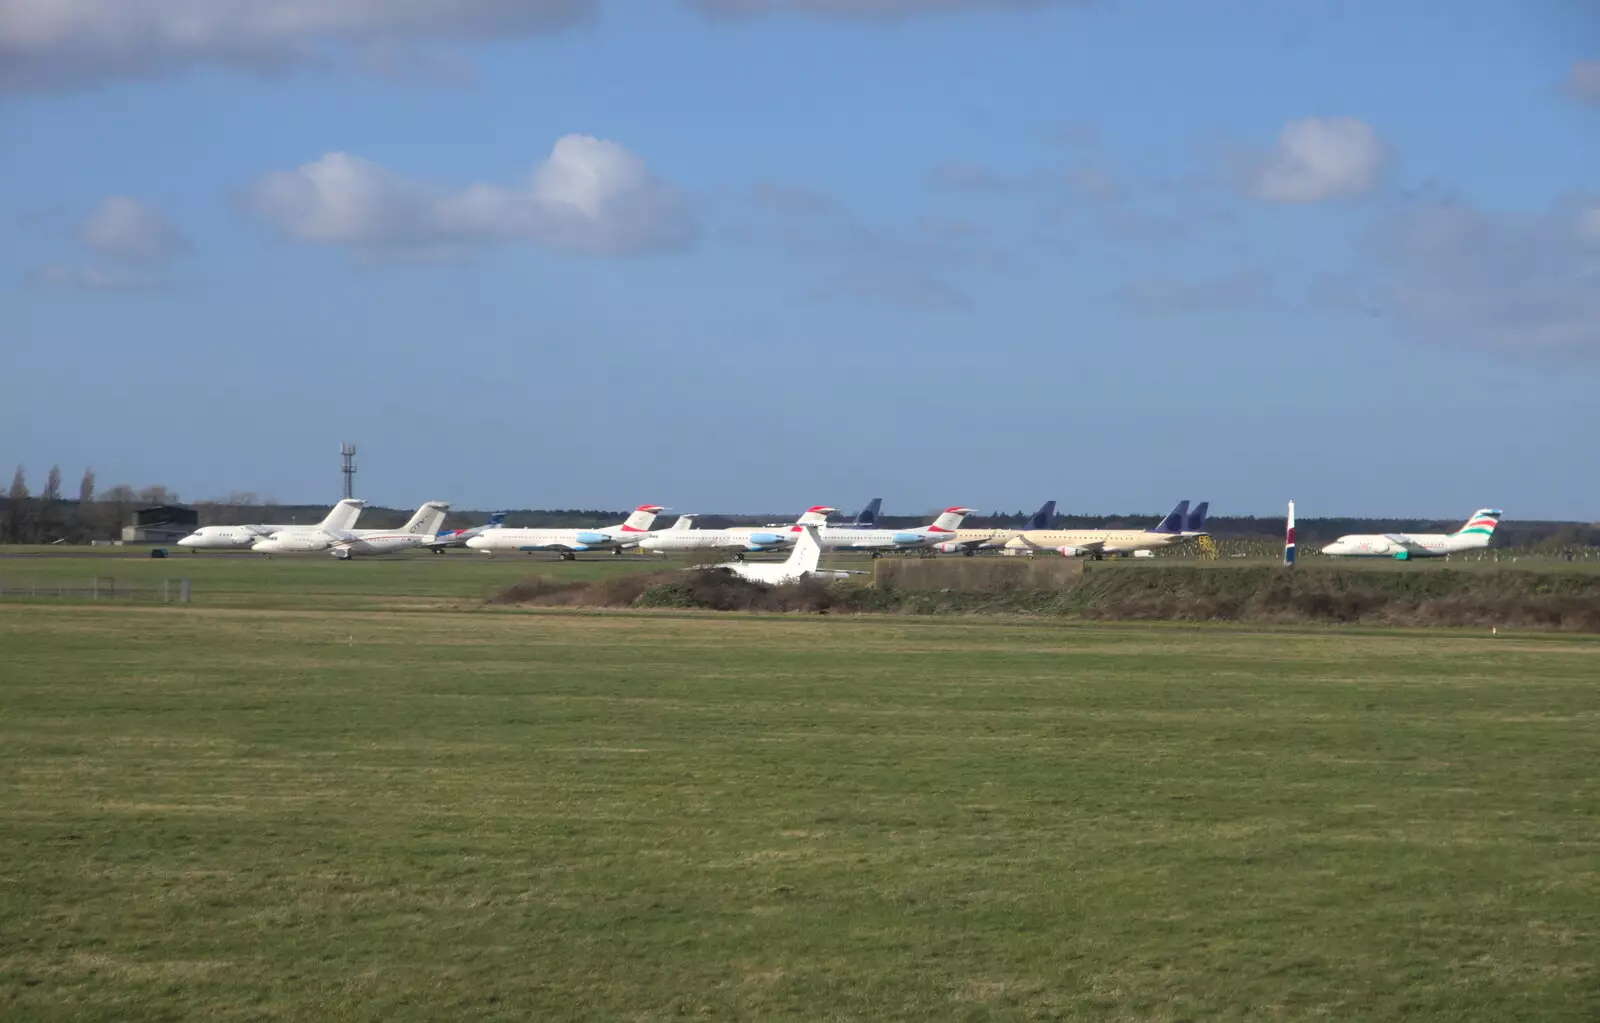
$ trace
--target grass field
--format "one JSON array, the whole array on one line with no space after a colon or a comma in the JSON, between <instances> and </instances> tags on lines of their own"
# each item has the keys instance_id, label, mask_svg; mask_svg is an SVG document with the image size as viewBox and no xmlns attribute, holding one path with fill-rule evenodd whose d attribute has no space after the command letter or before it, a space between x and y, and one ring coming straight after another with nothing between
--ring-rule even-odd
<instances>
[{"instance_id":1,"label":"grass field","mask_svg":"<svg viewBox=\"0 0 1600 1023\"><path fill-rule=\"evenodd\" d=\"M323 613L202 606L162 608L0 604L0 877L0 1016L8 1020L241 1019L753 1019L850 1020L1224 1019L1593 1020L1600 1016L1600 730L1600 643L1582 639L860 618L413 611ZM435 574L441 593L479 565L369 565ZM273 565L276 582L303 590L320 578Z\"/></svg>"}]
</instances>

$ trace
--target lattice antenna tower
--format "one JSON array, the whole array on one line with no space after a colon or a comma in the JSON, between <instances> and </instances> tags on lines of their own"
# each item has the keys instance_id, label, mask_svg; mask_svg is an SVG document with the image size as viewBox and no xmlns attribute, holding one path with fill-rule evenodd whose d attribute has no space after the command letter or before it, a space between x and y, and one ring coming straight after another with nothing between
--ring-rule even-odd
<instances>
[{"instance_id":1,"label":"lattice antenna tower","mask_svg":"<svg viewBox=\"0 0 1600 1023\"><path fill-rule=\"evenodd\" d=\"M343 476L343 498L348 499L353 497L353 478L356 471L355 461L356 447L353 443L346 443L342 442L340 446L342 459L341 472Z\"/></svg>"}]
</instances>

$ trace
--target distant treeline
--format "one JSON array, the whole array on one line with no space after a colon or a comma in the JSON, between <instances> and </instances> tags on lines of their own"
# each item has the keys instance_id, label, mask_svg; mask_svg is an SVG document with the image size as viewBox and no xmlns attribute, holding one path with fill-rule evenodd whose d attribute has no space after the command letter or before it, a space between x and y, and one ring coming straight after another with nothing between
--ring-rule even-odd
<instances>
[{"instance_id":1,"label":"distant treeline","mask_svg":"<svg viewBox=\"0 0 1600 1023\"><path fill-rule=\"evenodd\" d=\"M161 485L136 488L122 484L97 492L92 470L83 475L76 501L62 498L59 470L53 468L42 491L32 496L19 469L6 498L0 498L0 543L82 542L117 538L136 508L178 503L178 494ZM191 503L202 525L260 523L311 525L323 520L329 505L282 504L245 492ZM1600 545L1600 523L1510 520L1502 523L1496 532L1493 546L1553 550ZM1451 532L1463 526L1464 520L1341 518L1300 518L1297 522L1297 540L1313 547L1349 533L1418 532ZM508 509L506 523L510 526L570 528L621 523L630 511L610 509ZM1285 524L1281 517L1210 516L1204 529L1218 540L1281 540ZM1055 515L1053 529L1097 528L1144 529L1159 522L1164 512L1108 515ZM696 517L697 528L791 523L794 512L765 514L701 514ZM367 507L357 523L361 528L395 528L408 520L415 510ZM974 528L1017 528L1029 520L1032 511L996 512L969 517L964 525ZM932 521L937 509L914 515L880 516L879 523L884 528L908 528ZM466 509L449 512L445 528L463 528L483 523L490 512ZM677 513L666 512L658 525L670 525ZM855 512L835 514L834 521L849 522Z\"/></svg>"}]
</instances>

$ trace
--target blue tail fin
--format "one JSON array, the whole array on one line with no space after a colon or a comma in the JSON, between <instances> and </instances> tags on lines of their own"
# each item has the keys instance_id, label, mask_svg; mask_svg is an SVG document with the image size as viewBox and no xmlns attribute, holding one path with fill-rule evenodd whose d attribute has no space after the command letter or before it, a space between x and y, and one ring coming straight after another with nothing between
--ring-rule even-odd
<instances>
[{"instance_id":1,"label":"blue tail fin","mask_svg":"<svg viewBox=\"0 0 1600 1023\"><path fill-rule=\"evenodd\" d=\"M1173 534L1182 532L1187 517L1189 502L1185 500L1179 503L1159 524L1146 532L1154 533Z\"/></svg>"},{"instance_id":2,"label":"blue tail fin","mask_svg":"<svg viewBox=\"0 0 1600 1023\"><path fill-rule=\"evenodd\" d=\"M1209 508L1209 502L1205 501L1196 506L1187 517L1183 532L1198 533L1203 531L1205 519Z\"/></svg>"},{"instance_id":3,"label":"blue tail fin","mask_svg":"<svg viewBox=\"0 0 1600 1023\"><path fill-rule=\"evenodd\" d=\"M486 523L486 525L492 528L497 528L502 526L507 513L503 511L499 511L490 514Z\"/></svg>"},{"instance_id":4,"label":"blue tail fin","mask_svg":"<svg viewBox=\"0 0 1600 1023\"><path fill-rule=\"evenodd\" d=\"M1054 518L1056 503L1053 499L1046 502L1032 517L1023 529L1030 531L1041 531L1050 529Z\"/></svg>"},{"instance_id":5,"label":"blue tail fin","mask_svg":"<svg viewBox=\"0 0 1600 1023\"><path fill-rule=\"evenodd\" d=\"M874 528L877 523L877 519L882 502L881 496L871 499L864 509L857 515L854 521L854 526L862 528Z\"/></svg>"}]
</instances>

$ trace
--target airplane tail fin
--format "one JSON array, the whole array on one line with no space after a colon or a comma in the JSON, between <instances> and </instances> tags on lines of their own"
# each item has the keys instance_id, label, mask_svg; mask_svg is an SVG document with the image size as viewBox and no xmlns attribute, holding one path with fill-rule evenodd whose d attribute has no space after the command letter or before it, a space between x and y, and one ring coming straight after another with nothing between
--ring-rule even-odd
<instances>
[{"instance_id":1,"label":"airplane tail fin","mask_svg":"<svg viewBox=\"0 0 1600 1023\"><path fill-rule=\"evenodd\" d=\"M366 502L358 499L345 499L335 504L318 528L325 532L344 532L353 528Z\"/></svg>"},{"instance_id":2,"label":"airplane tail fin","mask_svg":"<svg viewBox=\"0 0 1600 1023\"><path fill-rule=\"evenodd\" d=\"M822 550L819 537L819 526L810 522L795 526L800 532L787 560L788 566L804 572L814 572L819 564Z\"/></svg>"},{"instance_id":3,"label":"airplane tail fin","mask_svg":"<svg viewBox=\"0 0 1600 1023\"><path fill-rule=\"evenodd\" d=\"M1479 535L1483 536L1485 544L1489 541L1503 513L1497 509L1480 509L1473 514L1462 528L1455 532L1454 536L1470 536Z\"/></svg>"},{"instance_id":4,"label":"airplane tail fin","mask_svg":"<svg viewBox=\"0 0 1600 1023\"><path fill-rule=\"evenodd\" d=\"M973 508L953 507L947 509L938 516L929 528L931 532L953 532L959 529L965 518L975 510Z\"/></svg>"},{"instance_id":5,"label":"airplane tail fin","mask_svg":"<svg viewBox=\"0 0 1600 1023\"><path fill-rule=\"evenodd\" d=\"M1050 529L1053 521L1057 501L1049 500L1043 505L1023 527L1024 531L1041 531Z\"/></svg>"},{"instance_id":6,"label":"airplane tail fin","mask_svg":"<svg viewBox=\"0 0 1600 1023\"><path fill-rule=\"evenodd\" d=\"M406 525L402 528L402 532L433 537L438 534L450 506L447 502L427 502L420 506Z\"/></svg>"},{"instance_id":7,"label":"airplane tail fin","mask_svg":"<svg viewBox=\"0 0 1600 1023\"><path fill-rule=\"evenodd\" d=\"M1203 533L1205 520L1209 507L1209 501L1204 501L1199 504L1187 515L1183 531L1189 533Z\"/></svg>"},{"instance_id":8,"label":"airplane tail fin","mask_svg":"<svg viewBox=\"0 0 1600 1023\"><path fill-rule=\"evenodd\" d=\"M1146 531L1152 533L1173 534L1182 532L1188 515L1189 501L1183 500L1173 510L1154 527Z\"/></svg>"},{"instance_id":9,"label":"airplane tail fin","mask_svg":"<svg viewBox=\"0 0 1600 1023\"><path fill-rule=\"evenodd\" d=\"M498 511L490 514L485 524L486 528L493 529L503 528L506 515L506 511Z\"/></svg>"},{"instance_id":10,"label":"airplane tail fin","mask_svg":"<svg viewBox=\"0 0 1600 1023\"><path fill-rule=\"evenodd\" d=\"M652 528L658 513L664 509L660 506L644 505L638 507L626 520L621 528L623 532L649 532Z\"/></svg>"},{"instance_id":11,"label":"airplane tail fin","mask_svg":"<svg viewBox=\"0 0 1600 1023\"><path fill-rule=\"evenodd\" d=\"M873 497L856 517L853 525L858 528L876 528L878 515L881 508L882 497Z\"/></svg>"},{"instance_id":12,"label":"airplane tail fin","mask_svg":"<svg viewBox=\"0 0 1600 1023\"><path fill-rule=\"evenodd\" d=\"M693 522L698 516L694 514L682 514L677 519L672 527L672 531L686 531L693 528Z\"/></svg>"},{"instance_id":13,"label":"airplane tail fin","mask_svg":"<svg viewBox=\"0 0 1600 1023\"><path fill-rule=\"evenodd\" d=\"M797 526L812 525L820 526L826 524L827 516L837 509L825 506L813 506L800 516L796 523Z\"/></svg>"}]
</instances>

